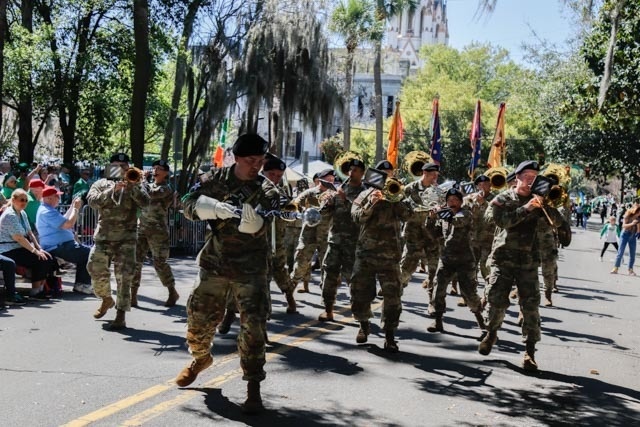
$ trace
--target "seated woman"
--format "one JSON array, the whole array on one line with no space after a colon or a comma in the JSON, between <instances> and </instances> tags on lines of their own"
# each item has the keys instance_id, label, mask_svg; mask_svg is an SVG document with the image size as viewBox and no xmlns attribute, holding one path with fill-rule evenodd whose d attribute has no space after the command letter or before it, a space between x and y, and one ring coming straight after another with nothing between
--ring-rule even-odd
<instances>
[{"instance_id":1,"label":"seated woman","mask_svg":"<svg viewBox=\"0 0 640 427\"><path fill-rule=\"evenodd\" d=\"M44 290L44 285L46 278L57 266L52 256L41 248L30 227L26 213L24 209L27 203L27 193L21 189L16 189L12 194L10 200L5 206L4 211L0 217L0 254L12 259L17 265L29 268L31 272L32 289L29 297L39 300L47 300Z\"/></svg>"}]
</instances>

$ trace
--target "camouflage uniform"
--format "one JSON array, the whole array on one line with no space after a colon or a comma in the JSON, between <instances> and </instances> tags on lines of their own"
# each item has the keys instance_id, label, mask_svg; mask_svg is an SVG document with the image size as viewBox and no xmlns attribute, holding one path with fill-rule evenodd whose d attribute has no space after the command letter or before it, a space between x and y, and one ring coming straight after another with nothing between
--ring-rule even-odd
<instances>
[{"instance_id":1,"label":"camouflage uniform","mask_svg":"<svg viewBox=\"0 0 640 427\"><path fill-rule=\"evenodd\" d=\"M489 193L486 197L480 198L476 193L468 195L464 199L463 206L468 208L471 213L473 226L471 232L471 246L476 262L476 272L479 265L481 276L487 283L490 272L487 262L491 249L496 227L494 221L488 222L485 219L485 212L489 204L496 195Z\"/></svg>"},{"instance_id":2,"label":"camouflage uniform","mask_svg":"<svg viewBox=\"0 0 640 427\"><path fill-rule=\"evenodd\" d=\"M142 184L150 198L149 205L142 208L138 226L136 253L136 269L131 288L139 288L143 262L150 248L152 255L154 268L163 286L170 288L175 287L175 280L171 268L167 262L170 244L167 210L173 203L173 191L167 183L159 184L154 183L146 183Z\"/></svg>"},{"instance_id":3,"label":"camouflage uniform","mask_svg":"<svg viewBox=\"0 0 640 427\"><path fill-rule=\"evenodd\" d=\"M444 242L442 231L442 222L433 215L428 215L425 224L425 234L431 243L428 247L425 245L426 258L428 270L428 288L432 289L434 285L434 280L441 252ZM422 205L430 209L435 209L445 205L445 192L434 184L424 190L421 195Z\"/></svg>"},{"instance_id":4,"label":"camouflage uniform","mask_svg":"<svg viewBox=\"0 0 640 427\"><path fill-rule=\"evenodd\" d=\"M295 257L295 252L300 236L302 228L302 221L303 220L299 219L294 221L289 221L285 223L285 230L284 245L285 253L287 264L289 270L293 270L294 263Z\"/></svg>"},{"instance_id":5,"label":"camouflage uniform","mask_svg":"<svg viewBox=\"0 0 640 427\"><path fill-rule=\"evenodd\" d=\"M274 218L272 225L269 229L269 234L268 238L271 248L269 252L270 264L270 275L274 280L280 290L284 293L292 292L294 288L293 284L289 279L289 275L287 265L287 256L285 244L285 236L287 225L287 221L279 218ZM280 197L280 204L284 205L289 199L284 187L281 185L275 185ZM264 188L268 191L273 185L270 181L265 180Z\"/></svg>"},{"instance_id":6,"label":"camouflage uniform","mask_svg":"<svg viewBox=\"0 0 640 427\"><path fill-rule=\"evenodd\" d=\"M145 207L149 204L149 196L139 184L130 184L122 193L114 191L115 182L107 179L100 179L92 185L87 195L87 201L89 206L98 212L98 220L94 235L94 244L88 258L87 269L92 278L92 282L96 296L103 299L111 297L110 274L109 265L113 262L117 288L116 309L123 311L130 311L131 305L131 285L136 267L136 243L137 209Z\"/></svg>"},{"instance_id":7,"label":"camouflage uniform","mask_svg":"<svg viewBox=\"0 0 640 427\"><path fill-rule=\"evenodd\" d=\"M404 287L407 286L421 259L426 259L429 266L429 272L432 280L437 264L433 266L433 259L426 253L433 253L433 249L438 247L438 242L433 238L435 237L431 230L427 230L427 219L429 212L422 205L423 202L421 196L426 189L421 180L417 180L404 187L406 198L409 203L416 208L410 218L404 223L402 235L404 244L401 260L401 280Z\"/></svg>"},{"instance_id":8,"label":"camouflage uniform","mask_svg":"<svg viewBox=\"0 0 640 427\"><path fill-rule=\"evenodd\" d=\"M238 338L238 348L244 380L262 381L266 375L263 368L265 363L265 331L269 303L267 297L268 284L267 280L269 243L266 232L271 225L269 219L265 219L262 229L255 234L241 233L238 229L240 219L233 218L226 220L208 220L212 231L207 235L205 243L197 258L199 270L195 284L187 303L188 326L187 339L190 351L196 360L209 356L216 327L223 319L228 294L234 298L239 308L241 326ZM239 181L234 174L235 164L209 173L183 198L185 218L199 220L195 207L199 196L206 196L239 207L246 202L255 207L259 205L264 209L279 209L279 200L276 188L266 191L262 183L267 179L260 177L254 181Z\"/></svg>"},{"instance_id":9,"label":"camouflage uniform","mask_svg":"<svg viewBox=\"0 0 640 427\"><path fill-rule=\"evenodd\" d=\"M449 220L443 223L445 240L436 275L436 285L434 291L433 304L436 316L441 318L447 306L445 300L448 283L457 276L460 291L471 312L476 313L481 311L480 299L476 291L476 262L470 245L469 236L472 232L472 213L464 207Z\"/></svg>"},{"instance_id":10,"label":"camouflage uniform","mask_svg":"<svg viewBox=\"0 0 640 427\"><path fill-rule=\"evenodd\" d=\"M539 309L540 297L536 240L536 231L539 220L543 214L539 208L529 212L523 207L533 196L519 196L513 188L496 195L485 214L485 219L489 221L493 220L498 228L495 236L489 260L491 271L488 284L485 290L485 297L489 305L487 317L487 328L489 332L496 332L500 327L509 304L509 294L513 284L517 287L520 303L520 308L523 315L522 334L524 342L535 343L541 339ZM553 221L562 222L562 217L555 208L546 208Z\"/></svg>"},{"instance_id":11,"label":"camouflage uniform","mask_svg":"<svg viewBox=\"0 0 640 427\"><path fill-rule=\"evenodd\" d=\"M363 185L353 186L346 184L343 188L345 195L345 200L336 195L332 198L333 210L333 221L328 237L328 247L323 261L322 286L322 296L326 307L332 307L335 303L337 290L341 283L341 277L351 278L355 257L356 245L358 238L359 227L353 221L351 214L352 203L365 188Z\"/></svg>"},{"instance_id":12,"label":"camouflage uniform","mask_svg":"<svg viewBox=\"0 0 640 427\"><path fill-rule=\"evenodd\" d=\"M309 282L311 275L311 261L315 250L318 250L318 256L322 259L325 255L328 243L327 239L329 230L332 222L332 209L325 205L321 212L322 219L318 225L313 228L303 223L295 254L294 265L291 274L291 279L295 285L300 281ZM306 208L320 206L319 196L323 193L319 185L303 192L294 199L295 203Z\"/></svg>"},{"instance_id":13,"label":"camouflage uniform","mask_svg":"<svg viewBox=\"0 0 640 427\"><path fill-rule=\"evenodd\" d=\"M544 216L539 219L536 234L538 254L543 278L545 294L549 301L551 298L551 293L555 285L557 277L558 244L556 236L555 228L550 225L547 219Z\"/></svg>"},{"instance_id":14,"label":"camouflage uniform","mask_svg":"<svg viewBox=\"0 0 640 427\"><path fill-rule=\"evenodd\" d=\"M397 329L402 309L401 296L403 291L399 265L402 247L400 238L401 221L407 221L411 214L411 209L408 203L404 201L396 203L380 200L372 206L371 201L371 194L375 189L371 188L361 193L354 201L351 212L354 222L360 226L359 236L356 247L356 255L351 282L351 307L354 318L358 321L365 322L372 318L371 304L376 296L376 277L380 283L383 298L382 315L381 321L383 329L388 332Z\"/></svg>"}]
</instances>

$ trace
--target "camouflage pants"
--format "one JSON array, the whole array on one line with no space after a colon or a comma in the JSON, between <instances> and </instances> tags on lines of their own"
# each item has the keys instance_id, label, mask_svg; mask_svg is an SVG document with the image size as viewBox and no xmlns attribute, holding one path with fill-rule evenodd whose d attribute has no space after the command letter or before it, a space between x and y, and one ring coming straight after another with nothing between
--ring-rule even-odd
<instances>
[{"instance_id":1,"label":"camouflage pants","mask_svg":"<svg viewBox=\"0 0 640 427\"><path fill-rule=\"evenodd\" d=\"M523 341L535 342L539 341L541 337L539 308L540 300L540 293L537 270L537 264L528 257L523 256L519 257L514 256L514 260L497 262L491 260L491 272L488 285L485 289L485 297L488 303L487 326L488 331L496 331L501 327L506 311L510 304L509 295L514 284L517 288L520 304L520 309L523 315L522 333ZM522 263L517 262L522 259Z\"/></svg>"},{"instance_id":2,"label":"camouflage pants","mask_svg":"<svg viewBox=\"0 0 640 427\"><path fill-rule=\"evenodd\" d=\"M105 298L111 296L110 273L110 266L113 262L114 269L114 273L117 285L117 290L116 309L130 312L131 306L131 295L130 291L132 279L135 271L136 261L136 244L135 240L128 240L115 242L97 241L91 249L87 264L87 269L91 277L95 295L100 298Z\"/></svg>"},{"instance_id":3,"label":"camouflage pants","mask_svg":"<svg viewBox=\"0 0 640 427\"><path fill-rule=\"evenodd\" d=\"M438 245L432 243L428 243L423 240L417 241L408 238L404 246L400 264L401 274L401 281L403 286L407 286L418 265L421 260L425 260L427 265L429 276L429 281L432 281L435 276L438 264L440 253Z\"/></svg>"},{"instance_id":4,"label":"camouflage pants","mask_svg":"<svg viewBox=\"0 0 640 427\"><path fill-rule=\"evenodd\" d=\"M460 291L471 312L476 313L481 311L481 302L476 290L477 286L476 277L475 261L452 263L447 262L446 264L441 260L439 263L436 275L436 285L434 291L434 298L432 302L436 314L442 315L446 309L446 292L449 283L457 277Z\"/></svg>"},{"instance_id":5,"label":"camouflage pants","mask_svg":"<svg viewBox=\"0 0 640 427\"><path fill-rule=\"evenodd\" d=\"M539 251L540 257L540 263L542 275L543 276L544 288L546 290L552 290L557 280L557 269L558 249L549 250L548 247L546 251L541 250Z\"/></svg>"},{"instance_id":6,"label":"camouflage pants","mask_svg":"<svg viewBox=\"0 0 640 427\"><path fill-rule=\"evenodd\" d=\"M268 308L266 275L260 277L254 276L231 278L213 275L204 269L200 268L196 283L187 303L188 329L186 338L190 351L195 358L202 358L210 353L216 327L223 320L228 294L236 301L240 314L240 332L238 338L238 349L244 380L253 380L262 381L266 376L264 369L265 359L265 333Z\"/></svg>"},{"instance_id":7,"label":"camouflage pants","mask_svg":"<svg viewBox=\"0 0 640 427\"><path fill-rule=\"evenodd\" d=\"M286 229L284 224L280 223L282 220L277 219L274 224L272 232L275 232L275 243L274 250L270 253L269 262L270 273L269 277L272 277L279 289L284 293L292 292L294 288L293 284L289 278L289 275L287 265L287 256L285 242Z\"/></svg>"},{"instance_id":8,"label":"camouflage pants","mask_svg":"<svg viewBox=\"0 0 640 427\"><path fill-rule=\"evenodd\" d=\"M284 243L286 256L286 260L289 270L293 270L294 263L295 259L295 251L298 244L299 239L302 227L286 226Z\"/></svg>"},{"instance_id":9,"label":"camouflage pants","mask_svg":"<svg viewBox=\"0 0 640 427\"><path fill-rule=\"evenodd\" d=\"M401 299L403 289L400 279L400 267L397 260L384 260L371 256L362 257L356 256L351 282L351 307L354 318L358 321L367 321L373 317L371 305L376 296L376 277L380 284L383 298L381 324L384 331L396 331L402 310Z\"/></svg>"},{"instance_id":10,"label":"camouflage pants","mask_svg":"<svg viewBox=\"0 0 640 427\"><path fill-rule=\"evenodd\" d=\"M323 262L322 285L322 295L325 306L331 306L335 304L337 291L342 281L342 277L351 279L355 258L356 241L353 239L347 243L329 243Z\"/></svg>"},{"instance_id":11,"label":"camouflage pants","mask_svg":"<svg viewBox=\"0 0 640 427\"><path fill-rule=\"evenodd\" d=\"M491 252L491 245L480 245L478 246L473 246L472 249L474 256L476 260L476 273L479 266L481 277L487 282L490 274L490 269L487 264L488 258Z\"/></svg>"},{"instance_id":12,"label":"camouflage pants","mask_svg":"<svg viewBox=\"0 0 640 427\"><path fill-rule=\"evenodd\" d=\"M167 261L170 252L169 247L170 243L168 234L159 232L155 233L150 231L138 232L138 237L136 247L136 267L134 277L131 286L137 289L140 285L143 262L149 250L151 250L154 268L163 286L168 287L175 287L175 280L171 268Z\"/></svg>"},{"instance_id":13,"label":"camouflage pants","mask_svg":"<svg viewBox=\"0 0 640 427\"><path fill-rule=\"evenodd\" d=\"M311 262L314 252L318 249L318 255L322 260L325 255L328 244L326 238L319 241L311 242L305 241L301 238L296 249L294 266L291 274L291 278L295 284L302 280L309 282L311 277Z\"/></svg>"}]
</instances>

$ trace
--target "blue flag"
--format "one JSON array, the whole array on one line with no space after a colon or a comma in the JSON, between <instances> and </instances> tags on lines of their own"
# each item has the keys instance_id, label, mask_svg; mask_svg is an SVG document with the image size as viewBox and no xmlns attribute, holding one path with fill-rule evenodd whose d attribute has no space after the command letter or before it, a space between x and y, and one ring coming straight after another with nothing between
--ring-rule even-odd
<instances>
[{"instance_id":1,"label":"blue flag","mask_svg":"<svg viewBox=\"0 0 640 427\"><path fill-rule=\"evenodd\" d=\"M481 120L481 101L478 99L472 123L472 127L470 135L471 149L471 159L468 173L470 178L474 179L475 170L478 166L480 160L481 152L481 139L482 135Z\"/></svg>"},{"instance_id":2,"label":"blue flag","mask_svg":"<svg viewBox=\"0 0 640 427\"><path fill-rule=\"evenodd\" d=\"M430 155L434 163L439 165L441 161L442 156L441 149L441 133L439 116L438 107L438 99L436 98L433 102L433 106L431 122L431 129L432 133Z\"/></svg>"}]
</instances>

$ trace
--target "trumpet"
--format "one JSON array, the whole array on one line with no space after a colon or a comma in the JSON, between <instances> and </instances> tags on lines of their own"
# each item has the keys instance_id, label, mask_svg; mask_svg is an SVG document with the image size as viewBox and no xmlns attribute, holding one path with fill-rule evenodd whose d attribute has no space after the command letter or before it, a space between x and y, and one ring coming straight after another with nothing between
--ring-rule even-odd
<instances>
[{"instance_id":1,"label":"trumpet","mask_svg":"<svg viewBox=\"0 0 640 427\"><path fill-rule=\"evenodd\" d=\"M129 167L124 174L124 179L126 182L133 183L137 183L141 182L143 175L143 171L136 167Z\"/></svg>"}]
</instances>

